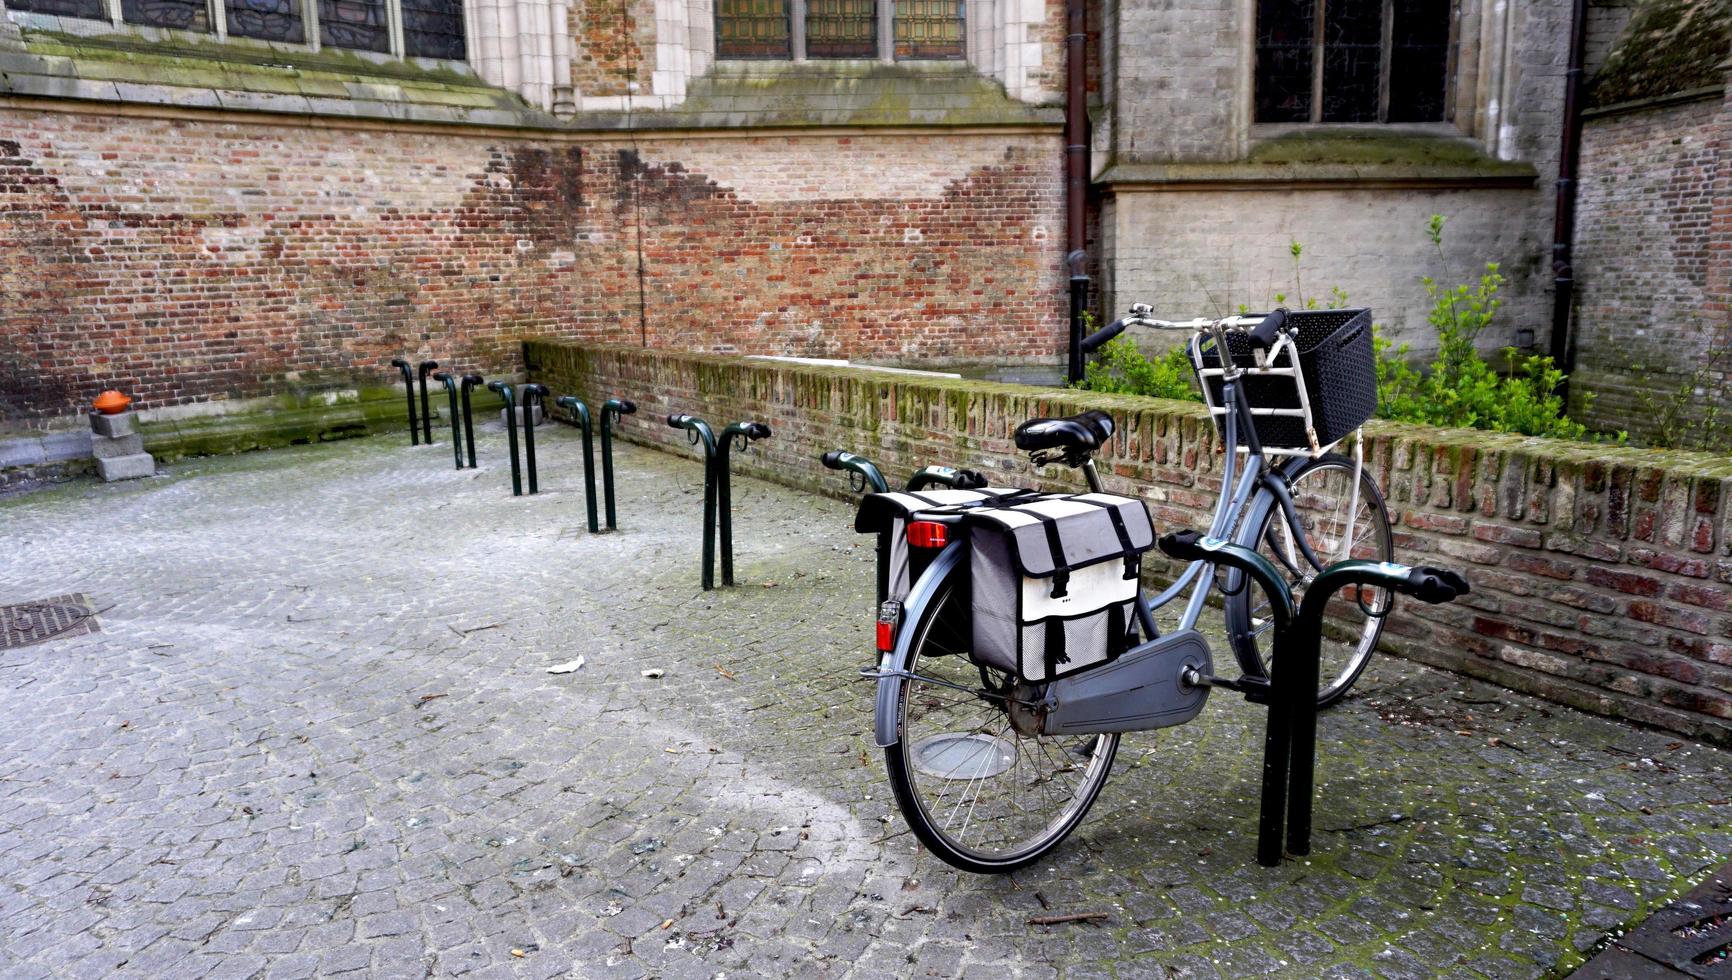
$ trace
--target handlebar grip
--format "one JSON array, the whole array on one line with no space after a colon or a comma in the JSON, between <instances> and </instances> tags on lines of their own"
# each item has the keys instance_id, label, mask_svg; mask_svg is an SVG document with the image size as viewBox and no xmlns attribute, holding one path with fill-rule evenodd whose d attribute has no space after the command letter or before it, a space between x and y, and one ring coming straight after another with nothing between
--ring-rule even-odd
<instances>
[{"instance_id":1,"label":"handlebar grip","mask_svg":"<svg viewBox=\"0 0 1732 980\"><path fill-rule=\"evenodd\" d=\"M1287 314L1286 308L1278 308L1265 315L1262 321L1248 333L1248 337L1254 347L1266 349L1274 344L1284 325Z\"/></svg>"},{"instance_id":2,"label":"handlebar grip","mask_svg":"<svg viewBox=\"0 0 1732 980\"><path fill-rule=\"evenodd\" d=\"M771 429L767 424L759 422L752 422L747 425L746 434L748 441L763 439L771 436Z\"/></svg>"},{"instance_id":3,"label":"handlebar grip","mask_svg":"<svg viewBox=\"0 0 1732 980\"><path fill-rule=\"evenodd\" d=\"M822 454L821 459L822 465L829 469L840 470L844 468L844 462L853 455L843 450L833 450Z\"/></svg>"},{"instance_id":4,"label":"handlebar grip","mask_svg":"<svg viewBox=\"0 0 1732 980\"><path fill-rule=\"evenodd\" d=\"M1126 329L1126 321L1122 318L1114 321L1100 330L1082 339L1080 343L1081 351L1086 354L1093 351L1116 337Z\"/></svg>"},{"instance_id":5,"label":"handlebar grip","mask_svg":"<svg viewBox=\"0 0 1732 980\"><path fill-rule=\"evenodd\" d=\"M1437 604L1451 601L1470 592L1470 587L1465 577L1456 571L1430 566L1420 566L1414 568L1408 575L1404 592L1428 603Z\"/></svg>"}]
</instances>

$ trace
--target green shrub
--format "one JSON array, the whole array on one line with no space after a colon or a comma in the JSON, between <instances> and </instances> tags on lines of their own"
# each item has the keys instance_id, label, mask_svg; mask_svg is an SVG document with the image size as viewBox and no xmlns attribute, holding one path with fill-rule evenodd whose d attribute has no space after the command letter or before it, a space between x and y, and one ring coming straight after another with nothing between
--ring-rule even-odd
<instances>
[{"instance_id":1,"label":"green shrub","mask_svg":"<svg viewBox=\"0 0 1732 980\"><path fill-rule=\"evenodd\" d=\"M1175 346L1156 360L1147 359L1129 337L1122 335L1100 347L1098 356L1086 365L1084 378L1077 387L1100 392L1130 394L1182 400L1201 401L1201 396L1195 385L1195 375L1184 345Z\"/></svg>"}]
</instances>

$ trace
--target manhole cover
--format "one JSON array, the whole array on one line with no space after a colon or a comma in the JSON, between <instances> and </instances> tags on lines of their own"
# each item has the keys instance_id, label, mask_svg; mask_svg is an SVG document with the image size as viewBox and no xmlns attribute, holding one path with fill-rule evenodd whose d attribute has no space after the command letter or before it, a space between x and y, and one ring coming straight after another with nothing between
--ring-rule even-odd
<instances>
[{"instance_id":1,"label":"manhole cover","mask_svg":"<svg viewBox=\"0 0 1732 980\"><path fill-rule=\"evenodd\" d=\"M985 734L947 733L926 738L912 748L914 766L928 774L942 779L972 781L997 776L1010 769L1015 761L1015 751L1007 741Z\"/></svg>"},{"instance_id":2,"label":"manhole cover","mask_svg":"<svg viewBox=\"0 0 1732 980\"><path fill-rule=\"evenodd\" d=\"M7 606L0 606L0 650L14 649L58 638L81 635L98 631L99 626L87 599L83 594L71 594Z\"/></svg>"},{"instance_id":3,"label":"manhole cover","mask_svg":"<svg viewBox=\"0 0 1732 980\"><path fill-rule=\"evenodd\" d=\"M1732 866L1727 866L1685 896L1665 906L1626 935L1615 939L1607 949L1586 965L1580 975L1587 977L1663 977L1732 978Z\"/></svg>"}]
</instances>

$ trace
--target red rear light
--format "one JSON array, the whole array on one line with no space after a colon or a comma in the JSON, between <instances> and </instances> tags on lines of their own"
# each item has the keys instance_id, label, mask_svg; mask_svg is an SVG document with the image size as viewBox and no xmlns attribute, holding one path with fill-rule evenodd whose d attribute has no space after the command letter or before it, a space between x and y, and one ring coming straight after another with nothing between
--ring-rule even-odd
<instances>
[{"instance_id":1,"label":"red rear light","mask_svg":"<svg viewBox=\"0 0 1732 980\"><path fill-rule=\"evenodd\" d=\"M887 600L880 605L876 627L876 647L879 652L886 653L894 649L896 628L900 619L901 603L893 600Z\"/></svg>"},{"instance_id":2,"label":"red rear light","mask_svg":"<svg viewBox=\"0 0 1732 980\"><path fill-rule=\"evenodd\" d=\"M927 521L915 521L907 525L907 540L911 546L919 548L943 548L948 542L948 526L942 523Z\"/></svg>"},{"instance_id":3,"label":"red rear light","mask_svg":"<svg viewBox=\"0 0 1732 980\"><path fill-rule=\"evenodd\" d=\"M878 652L888 652L894 648L895 623L881 621L876 624L876 644Z\"/></svg>"}]
</instances>

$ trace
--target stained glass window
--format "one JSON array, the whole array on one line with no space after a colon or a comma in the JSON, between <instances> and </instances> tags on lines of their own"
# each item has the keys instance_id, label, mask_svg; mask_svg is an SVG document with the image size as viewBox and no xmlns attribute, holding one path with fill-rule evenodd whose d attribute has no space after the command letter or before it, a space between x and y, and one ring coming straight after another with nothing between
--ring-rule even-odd
<instances>
[{"instance_id":1,"label":"stained glass window","mask_svg":"<svg viewBox=\"0 0 1732 980\"><path fill-rule=\"evenodd\" d=\"M1446 118L1450 49L1451 0L1258 0L1257 43L1255 75L1255 117L1257 122L1314 122L1331 123L1440 121Z\"/></svg>"},{"instance_id":2,"label":"stained glass window","mask_svg":"<svg viewBox=\"0 0 1732 980\"><path fill-rule=\"evenodd\" d=\"M789 14L789 0L716 0L716 24L717 56L721 58L788 58L792 56Z\"/></svg>"},{"instance_id":3,"label":"stained glass window","mask_svg":"<svg viewBox=\"0 0 1732 980\"><path fill-rule=\"evenodd\" d=\"M321 43L327 46L387 53L391 47L385 0L319 0L318 11Z\"/></svg>"},{"instance_id":4,"label":"stained glass window","mask_svg":"<svg viewBox=\"0 0 1732 980\"><path fill-rule=\"evenodd\" d=\"M876 0L806 0L806 50L809 58L874 58L878 55Z\"/></svg>"},{"instance_id":5,"label":"stained glass window","mask_svg":"<svg viewBox=\"0 0 1732 980\"><path fill-rule=\"evenodd\" d=\"M411 56L460 60L466 57L466 47L462 0L402 0L401 9L406 53Z\"/></svg>"},{"instance_id":6,"label":"stained glass window","mask_svg":"<svg viewBox=\"0 0 1732 980\"><path fill-rule=\"evenodd\" d=\"M4 0L6 9L21 12L25 11L67 17L98 19L108 19L101 0Z\"/></svg>"},{"instance_id":7,"label":"stained glass window","mask_svg":"<svg viewBox=\"0 0 1732 980\"><path fill-rule=\"evenodd\" d=\"M210 28L208 7L205 0L122 0L122 17L126 23L157 27L209 32Z\"/></svg>"},{"instance_id":8,"label":"stained glass window","mask_svg":"<svg viewBox=\"0 0 1732 980\"><path fill-rule=\"evenodd\" d=\"M230 35L274 41L299 43L305 40L299 0L226 0L227 31Z\"/></svg>"},{"instance_id":9,"label":"stained glass window","mask_svg":"<svg viewBox=\"0 0 1732 980\"><path fill-rule=\"evenodd\" d=\"M962 59L966 55L963 28L964 9L962 0L896 0L894 24L895 54L898 59Z\"/></svg>"},{"instance_id":10,"label":"stained glass window","mask_svg":"<svg viewBox=\"0 0 1732 980\"><path fill-rule=\"evenodd\" d=\"M1430 121L1445 118L1449 54L1450 8L1448 0L1394 0L1389 85L1388 118L1390 122Z\"/></svg>"}]
</instances>

